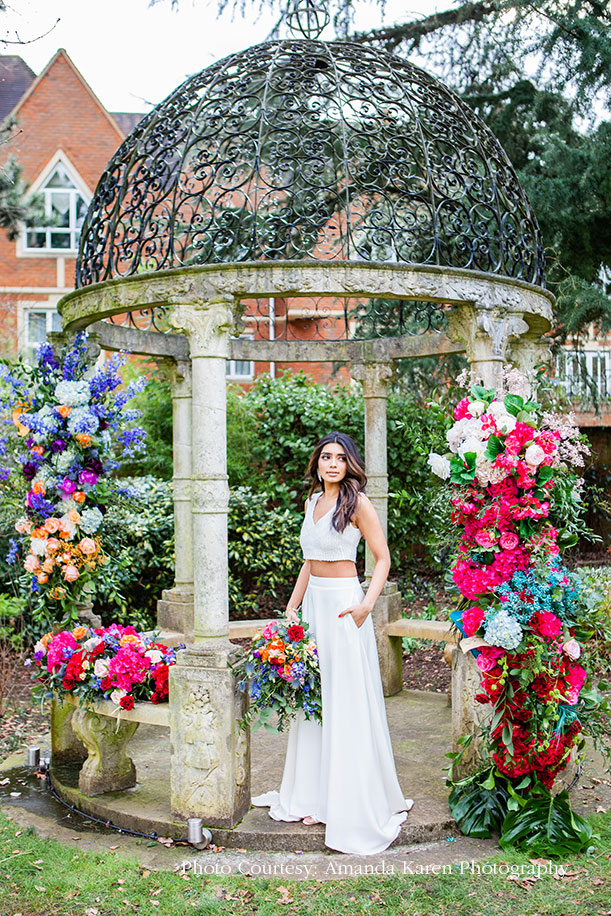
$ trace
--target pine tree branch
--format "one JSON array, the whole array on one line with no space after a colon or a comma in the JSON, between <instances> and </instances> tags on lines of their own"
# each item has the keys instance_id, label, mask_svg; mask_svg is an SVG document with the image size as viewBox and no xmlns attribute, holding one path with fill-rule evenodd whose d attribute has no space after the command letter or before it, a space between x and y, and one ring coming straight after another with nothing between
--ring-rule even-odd
<instances>
[{"instance_id":1,"label":"pine tree branch","mask_svg":"<svg viewBox=\"0 0 611 916\"><path fill-rule=\"evenodd\" d=\"M477 2L469 2L461 4L458 8L432 14L420 20L366 32L356 33L351 39L359 43L381 42L390 48L395 48L404 41L409 41L416 45L422 38L448 26L459 25L469 22L482 22L491 15L499 11L501 4L496 0L477 0ZM504 8L512 8L519 4L512 2L502 4Z\"/></svg>"}]
</instances>

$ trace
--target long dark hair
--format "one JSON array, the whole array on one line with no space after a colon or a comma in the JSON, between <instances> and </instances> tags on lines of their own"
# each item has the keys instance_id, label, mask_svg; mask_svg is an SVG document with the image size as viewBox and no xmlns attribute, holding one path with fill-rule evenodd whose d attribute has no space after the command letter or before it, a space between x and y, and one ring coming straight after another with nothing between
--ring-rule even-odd
<instances>
[{"instance_id":1,"label":"long dark hair","mask_svg":"<svg viewBox=\"0 0 611 916\"><path fill-rule=\"evenodd\" d=\"M339 432L330 432L319 439L309 460L307 468L307 474L311 480L308 496L310 498L318 488L324 493L324 483L318 479L317 472L319 458L324 447L330 443L336 443L342 446L346 456L346 475L339 483L339 494L336 508L332 518L332 525L339 533L343 532L356 510L359 492L364 492L367 482L364 462L353 439L347 434Z\"/></svg>"}]
</instances>

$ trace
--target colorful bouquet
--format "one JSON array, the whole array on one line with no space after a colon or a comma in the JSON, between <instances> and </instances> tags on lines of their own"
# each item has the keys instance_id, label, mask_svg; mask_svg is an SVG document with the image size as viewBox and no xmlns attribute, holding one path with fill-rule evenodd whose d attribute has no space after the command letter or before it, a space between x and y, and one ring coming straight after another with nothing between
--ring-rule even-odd
<instances>
[{"instance_id":1,"label":"colorful bouquet","mask_svg":"<svg viewBox=\"0 0 611 916\"><path fill-rule=\"evenodd\" d=\"M529 381L514 369L504 376L505 396L477 385L455 408L453 425L447 433L449 455L430 454L429 460L432 470L451 487L452 521L460 531L452 577L464 599L450 617L464 637L461 648L474 654L483 679L475 701L491 706L489 722L482 727L491 761L479 773L451 784L450 808L462 831L471 835L488 836L490 827L500 830L502 845L519 836L525 842L536 835L540 850L553 854L549 834L543 839L546 803L551 811L550 792L558 773L566 766L572 747L584 747L583 727L596 705L603 714L605 703L595 689L584 690L589 675L577 662L581 655L578 588L574 576L561 564L560 549L577 541L569 514L579 515L581 482L574 468L583 465L588 449L572 420L544 411L531 395ZM580 848L592 832L571 810L564 796L556 803L563 839L555 844L566 851ZM561 494L568 492L575 494L568 514ZM540 801L539 832L531 814ZM463 736L464 747L472 737ZM528 821L528 831L519 833Z\"/></svg>"},{"instance_id":2,"label":"colorful bouquet","mask_svg":"<svg viewBox=\"0 0 611 916\"><path fill-rule=\"evenodd\" d=\"M109 699L121 709L131 710L137 701L149 701L156 704L168 701L168 674L170 666L175 663L177 649L185 648L184 644L171 648L156 641L155 636L137 632L133 627L114 624L108 627L96 628L80 626L53 635L49 632L35 644L33 657L25 663L34 666L42 673L37 675L37 681L44 686L45 694L69 692L88 702Z\"/></svg>"},{"instance_id":3,"label":"colorful bouquet","mask_svg":"<svg viewBox=\"0 0 611 916\"><path fill-rule=\"evenodd\" d=\"M269 730L275 732L283 731L289 720L301 709L306 717L322 722L322 705L317 650L315 641L307 636L308 624L302 620L299 624L290 624L285 619L267 624L259 636L254 639L250 651L237 663L243 666L246 677L238 682L239 689L244 691L249 680L249 695L251 703L239 726L243 729L252 724L254 716L253 731L262 725ZM275 712L279 718L277 728L271 725L269 720Z\"/></svg>"},{"instance_id":4,"label":"colorful bouquet","mask_svg":"<svg viewBox=\"0 0 611 916\"><path fill-rule=\"evenodd\" d=\"M74 605L105 561L101 532L106 511L116 489L108 475L118 464L112 452L115 445L124 457L144 448L144 430L131 425L141 411L125 409L125 403L146 385L144 377L124 387L117 370L126 359L120 354L105 362L102 368L94 372L88 369L86 334L79 334L72 345L64 348L59 360L48 343L39 348L36 367L19 364L11 370L0 363L0 410L9 433L0 440L0 455L6 459L0 473L5 504L15 504L17 539L11 539L7 562L14 565L21 554L22 569L29 575L31 591L60 604L72 617Z\"/></svg>"}]
</instances>

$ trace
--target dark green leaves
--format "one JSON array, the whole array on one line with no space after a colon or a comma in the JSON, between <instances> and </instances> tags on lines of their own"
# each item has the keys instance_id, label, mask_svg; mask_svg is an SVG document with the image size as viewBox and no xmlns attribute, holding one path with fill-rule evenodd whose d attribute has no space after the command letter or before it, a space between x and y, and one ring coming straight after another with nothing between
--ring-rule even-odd
<instances>
[{"instance_id":1,"label":"dark green leaves","mask_svg":"<svg viewBox=\"0 0 611 916\"><path fill-rule=\"evenodd\" d=\"M583 851L589 846L592 836L592 827L571 809L568 792L565 790L553 797L549 792L542 795L529 795L517 810L509 811L503 822L499 844L504 850L514 846L544 857L556 856L560 857L573 855Z\"/></svg>"},{"instance_id":2,"label":"dark green leaves","mask_svg":"<svg viewBox=\"0 0 611 916\"><path fill-rule=\"evenodd\" d=\"M476 461L476 454L471 452L467 452L464 457L464 462L457 458L450 458L450 470L451 468L450 478L452 483L469 483L473 481L475 475Z\"/></svg>"}]
</instances>

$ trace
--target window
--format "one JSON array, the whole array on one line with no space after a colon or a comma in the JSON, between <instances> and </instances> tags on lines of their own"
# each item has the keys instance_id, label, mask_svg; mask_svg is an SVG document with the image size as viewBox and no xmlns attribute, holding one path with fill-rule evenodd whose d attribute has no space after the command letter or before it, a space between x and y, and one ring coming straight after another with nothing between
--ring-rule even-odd
<instances>
[{"instance_id":1,"label":"window","mask_svg":"<svg viewBox=\"0 0 611 916\"><path fill-rule=\"evenodd\" d=\"M585 396L592 387L597 392L599 397L606 398L611 395L611 351L602 349L594 350L572 351L566 350L559 354L557 362L557 375L569 396Z\"/></svg>"},{"instance_id":2,"label":"window","mask_svg":"<svg viewBox=\"0 0 611 916\"><path fill-rule=\"evenodd\" d=\"M33 307L24 311L24 324L25 330L24 353L26 360L31 363L35 363L37 347L47 339L47 333L61 331L62 327L61 317L55 308Z\"/></svg>"},{"instance_id":3,"label":"window","mask_svg":"<svg viewBox=\"0 0 611 916\"><path fill-rule=\"evenodd\" d=\"M59 162L44 185L37 192L41 199L44 215L41 214L40 225L26 226L25 233L25 251L77 251L79 236L88 205L63 164Z\"/></svg>"},{"instance_id":4,"label":"window","mask_svg":"<svg viewBox=\"0 0 611 916\"><path fill-rule=\"evenodd\" d=\"M226 360L226 378L230 381L242 381L254 379L254 361L242 360ZM253 335L245 335L240 339L254 339Z\"/></svg>"}]
</instances>

